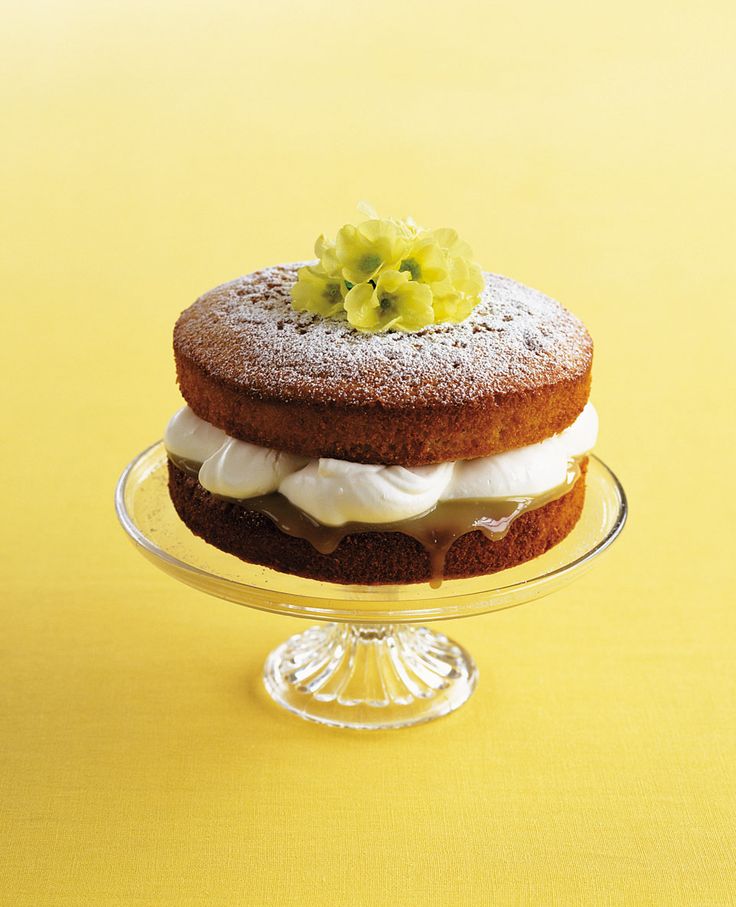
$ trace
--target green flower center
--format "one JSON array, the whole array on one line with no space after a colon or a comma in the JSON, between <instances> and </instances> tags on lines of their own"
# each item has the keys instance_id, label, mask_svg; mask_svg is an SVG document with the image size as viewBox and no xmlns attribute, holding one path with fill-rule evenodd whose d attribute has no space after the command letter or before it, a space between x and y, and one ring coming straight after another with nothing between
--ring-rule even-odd
<instances>
[{"instance_id":1,"label":"green flower center","mask_svg":"<svg viewBox=\"0 0 736 907\"><path fill-rule=\"evenodd\" d=\"M394 308L397 301L397 296L390 294L384 294L379 300L379 305L382 312L386 312L391 310Z\"/></svg>"},{"instance_id":2,"label":"green flower center","mask_svg":"<svg viewBox=\"0 0 736 907\"><path fill-rule=\"evenodd\" d=\"M370 274L376 271L382 262L381 256L375 253L367 253L361 257L358 266L359 270L364 273Z\"/></svg>"},{"instance_id":3,"label":"green flower center","mask_svg":"<svg viewBox=\"0 0 736 907\"><path fill-rule=\"evenodd\" d=\"M414 258L402 260L398 271L409 271L412 280L419 280L421 276L421 266Z\"/></svg>"},{"instance_id":4,"label":"green flower center","mask_svg":"<svg viewBox=\"0 0 736 907\"><path fill-rule=\"evenodd\" d=\"M331 303L334 304L341 300L341 292L339 283L327 283L323 292L323 297Z\"/></svg>"}]
</instances>

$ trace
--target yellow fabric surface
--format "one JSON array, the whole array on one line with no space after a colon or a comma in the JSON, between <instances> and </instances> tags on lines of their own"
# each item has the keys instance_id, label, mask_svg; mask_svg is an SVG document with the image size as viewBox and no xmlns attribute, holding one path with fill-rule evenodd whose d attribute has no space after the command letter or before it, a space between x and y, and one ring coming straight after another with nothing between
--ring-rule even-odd
<instances>
[{"instance_id":1,"label":"yellow fabric surface","mask_svg":"<svg viewBox=\"0 0 736 907\"><path fill-rule=\"evenodd\" d=\"M734 337L734 15L731 3L390 3L106 3L41 1L5 6L0 53L2 109L2 406L3 444L0 900L10 905L720 905L736 903L736 697ZM309 257L314 238L348 220L363 197L383 212L459 229L485 266L546 290L586 320L596 342L593 396L602 418L598 452L620 475L631 498L631 522L615 547L582 580L540 603L443 627L474 653L481 671L480 689L457 714L417 729L368 735L314 727L277 710L260 689L260 669L267 650L306 624L207 598L161 574L135 552L115 522L111 492L124 463L159 435L178 402L169 335L177 313L208 287L272 262Z\"/></svg>"}]
</instances>

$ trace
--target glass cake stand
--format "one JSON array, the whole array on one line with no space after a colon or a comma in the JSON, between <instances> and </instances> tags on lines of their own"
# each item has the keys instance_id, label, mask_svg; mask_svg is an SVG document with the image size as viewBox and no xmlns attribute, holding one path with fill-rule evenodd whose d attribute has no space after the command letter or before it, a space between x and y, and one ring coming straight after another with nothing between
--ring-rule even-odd
<instances>
[{"instance_id":1,"label":"glass cake stand","mask_svg":"<svg viewBox=\"0 0 736 907\"><path fill-rule=\"evenodd\" d=\"M278 704L303 718L333 726L361 729L382 729L408 726L438 718L456 709L468 699L477 684L478 672L473 659L462 647L441 634L414 623L473 616L522 604L552 593L582 574L621 532L627 516L625 492L613 472L597 457L590 456L584 509L576 528L559 545L528 563L495 574L468 579L444 581L438 589L422 583L397 586L346 586L301 578L243 562L195 537L177 515L167 491L167 457L161 441L139 454L125 469L116 487L115 504L120 522L141 553L171 576L199 590L233 602L269 612L318 620L324 622L286 640L267 657L263 677L267 691Z\"/></svg>"}]
</instances>

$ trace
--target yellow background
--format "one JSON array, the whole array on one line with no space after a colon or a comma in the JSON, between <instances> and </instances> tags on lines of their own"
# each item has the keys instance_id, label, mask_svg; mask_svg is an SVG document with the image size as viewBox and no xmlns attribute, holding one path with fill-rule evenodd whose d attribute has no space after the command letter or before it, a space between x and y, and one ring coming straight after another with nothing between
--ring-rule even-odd
<instances>
[{"instance_id":1,"label":"yellow background","mask_svg":"<svg viewBox=\"0 0 736 907\"><path fill-rule=\"evenodd\" d=\"M2 534L0 896L9 905L119 905L735 904L736 744L734 560L734 188L734 4L662 2L454 3L140 2L19 2L4 6L0 55L2 198ZM593 394L602 418L599 452L621 476L631 498L631 522L620 541L585 579L540 604L449 625L448 630L472 649L483 674L479 691L460 713L419 729L368 736L313 727L276 710L260 690L258 673L267 650L303 624L235 607L181 587L138 556L115 523L113 482L131 456L157 437L178 402L169 336L177 313L208 287L271 262L307 257L317 232L333 232L365 197L384 213L412 213L421 224L457 226L484 264L555 295L586 321L597 343Z\"/></svg>"}]
</instances>

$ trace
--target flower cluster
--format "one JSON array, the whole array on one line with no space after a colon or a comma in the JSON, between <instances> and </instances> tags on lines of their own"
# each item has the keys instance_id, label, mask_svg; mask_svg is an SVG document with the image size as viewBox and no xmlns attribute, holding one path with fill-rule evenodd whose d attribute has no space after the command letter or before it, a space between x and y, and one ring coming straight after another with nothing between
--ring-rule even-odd
<instances>
[{"instance_id":1,"label":"flower cluster","mask_svg":"<svg viewBox=\"0 0 736 907\"><path fill-rule=\"evenodd\" d=\"M302 267L292 291L292 302L295 309L315 313L327 318L346 318L353 327L364 332L395 330L413 332L435 322L464 320L478 303L484 286L481 269L472 259L472 251L452 229L422 230L410 222L373 217L357 225L348 224L339 229L334 244L321 235L314 245L319 264Z\"/></svg>"}]
</instances>

